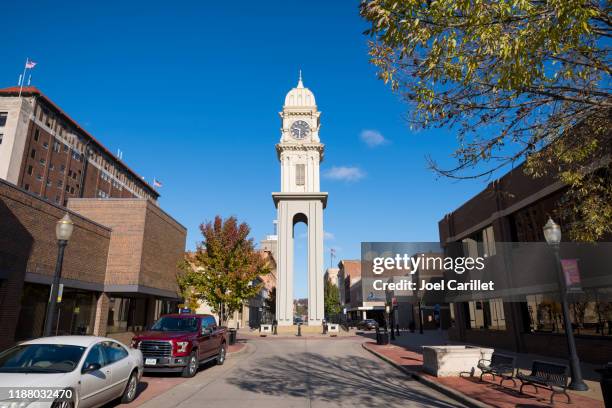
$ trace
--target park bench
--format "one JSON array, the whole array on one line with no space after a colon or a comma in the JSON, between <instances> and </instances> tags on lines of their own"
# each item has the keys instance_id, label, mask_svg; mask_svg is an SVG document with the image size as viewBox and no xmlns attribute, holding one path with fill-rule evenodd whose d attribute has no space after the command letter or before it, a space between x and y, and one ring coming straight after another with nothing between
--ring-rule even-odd
<instances>
[{"instance_id":1,"label":"park bench","mask_svg":"<svg viewBox=\"0 0 612 408\"><path fill-rule=\"evenodd\" d=\"M528 376L519 372L516 377L522 383L519 392L523 393L522 390L525 385L533 385L536 391L538 391L538 386L548 387L552 392L550 402L552 405L555 394L564 394L567 398L567 403L571 402L570 396L567 392L568 372L567 366L543 361L533 361L531 372Z\"/></svg>"},{"instance_id":2,"label":"park bench","mask_svg":"<svg viewBox=\"0 0 612 408\"><path fill-rule=\"evenodd\" d=\"M501 377L500 386L502 385L505 380L511 380L516 387L516 383L513 377L516 369L516 359L515 357L498 353L493 353L490 360L486 359L480 359L477 366L481 371L480 378L481 382L484 375L489 374L493 376L493 381L495 381L495 375Z\"/></svg>"}]
</instances>

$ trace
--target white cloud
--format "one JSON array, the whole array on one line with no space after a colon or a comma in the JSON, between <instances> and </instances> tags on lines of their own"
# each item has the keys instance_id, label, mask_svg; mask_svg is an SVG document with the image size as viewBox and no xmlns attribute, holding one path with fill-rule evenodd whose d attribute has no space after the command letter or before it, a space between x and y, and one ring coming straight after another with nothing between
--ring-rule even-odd
<instances>
[{"instance_id":1,"label":"white cloud","mask_svg":"<svg viewBox=\"0 0 612 408\"><path fill-rule=\"evenodd\" d=\"M335 239L335 235L333 233L326 231L324 231L324 239L327 240L331 240Z\"/></svg>"},{"instance_id":2,"label":"white cloud","mask_svg":"<svg viewBox=\"0 0 612 408\"><path fill-rule=\"evenodd\" d=\"M333 166L332 168L324 172L323 176L328 179L341 181L354 182L359 180L365 177L365 172L358 167L344 166Z\"/></svg>"},{"instance_id":3,"label":"white cloud","mask_svg":"<svg viewBox=\"0 0 612 408\"><path fill-rule=\"evenodd\" d=\"M366 129L361 132L360 137L362 141L370 147L375 147L389 143L388 140L377 130Z\"/></svg>"}]
</instances>

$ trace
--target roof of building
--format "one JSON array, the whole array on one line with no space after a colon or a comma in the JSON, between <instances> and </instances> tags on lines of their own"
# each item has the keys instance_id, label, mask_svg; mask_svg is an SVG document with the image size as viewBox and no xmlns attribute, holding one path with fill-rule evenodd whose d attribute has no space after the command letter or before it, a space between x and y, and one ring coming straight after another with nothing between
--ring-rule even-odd
<instances>
[{"instance_id":1,"label":"roof of building","mask_svg":"<svg viewBox=\"0 0 612 408\"><path fill-rule=\"evenodd\" d=\"M119 159L91 134L81 126L56 104L48 97L37 88L33 86L25 86L21 91L21 96L36 96L41 98L76 128L92 141L111 158L135 177L157 198L161 195L138 174L129 167L126 163ZM20 87L16 86L0 89L0 95L11 96L17 96L20 92Z\"/></svg>"},{"instance_id":2,"label":"roof of building","mask_svg":"<svg viewBox=\"0 0 612 408\"><path fill-rule=\"evenodd\" d=\"M316 103L314 95L309 89L303 86L302 76L300 71L298 83L296 87L291 89L286 96L284 107L311 107L316 106Z\"/></svg>"}]
</instances>

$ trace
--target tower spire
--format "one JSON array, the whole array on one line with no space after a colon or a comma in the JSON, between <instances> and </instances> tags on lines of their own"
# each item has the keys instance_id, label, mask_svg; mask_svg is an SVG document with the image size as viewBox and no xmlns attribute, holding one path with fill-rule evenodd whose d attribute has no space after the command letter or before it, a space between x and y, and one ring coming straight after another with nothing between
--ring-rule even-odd
<instances>
[{"instance_id":1,"label":"tower spire","mask_svg":"<svg viewBox=\"0 0 612 408\"><path fill-rule=\"evenodd\" d=\"M303 87L302 76L302 72L300 68L299 73L299 78L297 88L303 88L304 86Z\"/></svg>"}]
</instances>

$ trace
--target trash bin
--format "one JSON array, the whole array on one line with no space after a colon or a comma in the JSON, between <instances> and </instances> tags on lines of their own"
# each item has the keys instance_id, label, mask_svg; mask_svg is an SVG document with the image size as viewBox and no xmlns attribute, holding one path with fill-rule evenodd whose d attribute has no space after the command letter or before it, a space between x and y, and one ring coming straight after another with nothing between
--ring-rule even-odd
<instances>
[{"instance_id":1,"label":"trash bin","mask_svg":"<svg viewBox=\"0 0 612 408\"><path fill-rule=\"evenodd\" d=\"M234 345L236 342L236 336L237 330L233 328L230 328L229 331L228 339L229 345Z\"/></svg>"},{"instance_id":2,"label":"trash bin","mask_svg":"<svg viewBox=\"0 0 612 408\"><path fill-rule=\"evenodd\" d=\"M612 362L609 362L604 368L595 370L601 375L600 383L604 401L605 407L612 407Z\"/></svg>"},{"instance_id":3,"label":"trash bin","mask_svg":"<svg viewBox=\"0 0 612 408\"><path fill-rule=\"evenodd\" d=\"M384 332L378 332L376 335L376 343L379 345L384 345L389 344L389 334Z\"/></svg>"}]
</instances>

